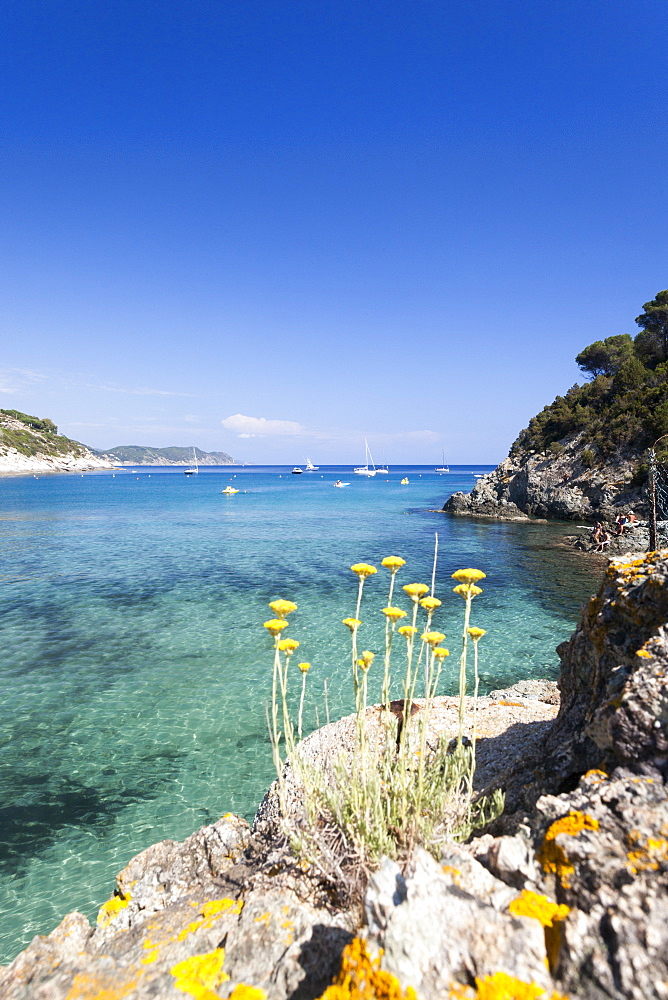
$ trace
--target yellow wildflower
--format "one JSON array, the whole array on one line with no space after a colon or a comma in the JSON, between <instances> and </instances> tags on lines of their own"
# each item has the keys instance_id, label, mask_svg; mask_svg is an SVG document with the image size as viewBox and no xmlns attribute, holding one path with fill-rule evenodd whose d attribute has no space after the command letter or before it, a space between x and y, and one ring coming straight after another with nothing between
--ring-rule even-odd
<instances>
[{"instance_id":1,"label":"yellow wildflower","mask_svg":"<svg viewBox=\"0 0 668 1000\"><path fill-rule=\"evenodd\" d=\"M407 612L406 612L401 609L396 607L391 606L382 609L382 613L388 618L392 621L396 621L406 616Z\"/></svg>"},{"instance_id":2,"label":"yellow wildflower","mask_svg":"<svg viewBox=\"0 0 668 1000\"><path fill-rule=\"evenodd\" d=\"M267 628L271 635L275 636L279 635L282 630L288 626L288 622L283 619L272 619L264 623L264 627Z\"/></svg>"},{"instance_id":3,"label":"yellow wildflower","mask_svg":"<svg viewBox=\"0 0 668 1000\"><path fill-rule=\"evenodd\" d=\"M486 574L478 569L462 569L455 571L451 577L461 583L475 583L480 580L486 578Z\"/></svg>"},{"instance_id":4,"label":"yellow wildflower","mask_svg":"<svg viewBox=\"0 0 668 1000\"><path fill-rule=\"evenodd\" d=\"M342 623L347 626L350 630L352 632L362 624L361 620L354 618L350 617L342 620Z\"/></svg>"},{"instance_id":5,"label":"yellow wildflower","mask_svg":"<svg viewBox=\"0 0 668 1000\"><path fill-rule=\"evenodd\" d=\"M310 668L311 668L311 664L308 662L303 662L298 664L298 666L302 673L307 673Z\"/></svg>"},{"instance_id":6,"label":"yellow wildflower","mask_svg":"<svg viewBox=\"0 0 668 1000\"><path fill-rule=\"evenodd\" d=\"M361 653L361 658L360 663L365 663L368 668L374 660L375 654L368 650L366 650Z\"/></svg>"},{"instance_id":7,"label":"yellow wildflower","mask_svg":"<svg viewBox=\"0 0 668 1000\"><path fill-rule=\"evenodd\" d=\"M432 596L427 596L420 601L420 605L429 612L432 612L442 604L441 600L438 599Z\"/></svg>"},{"instance_id":8,"label":"yellow wildflower","mask_svg":"<svg viewBox=\"0 0 668 1000\"><path fill-rule=\"evenodd\" d=\"M544 927L552 927L554 921L563 921L571 910L566 904L560 905L551 901L545 896L524 889L520 896L511 901L508 908L512 916L526 916L539 920Z\"/></svg>"},{"instance_id":9,"label":"yellow wildflower","mask_svg":"<svg viewBox=\"0 0 668 1000\"><path fill-rule=\"evenodd\" d=\"M418 583L413 583L402 586L404 590L413 601L417 603L419 599L428 593L429 589L427 585Z\"/></svg>"},{"instance_id":10,"label":"yellow wildflower","mask_svg":"<svg viewBox=\"0 0 668 1000\"><path fill-rule=\"evenodd\" d=\"M398 633L407 637L408 638L416 633L419 630L415 627L410 625L404 625L397 629Z\"/></svg>"},{"instance_id":11,"label":"yellow wildflower","mask_svg":"<svg viewBox=\"0 0 668 1000\"><path fill-rule=\"evenodd\" d=\"M444 634L436 631L424 632L421 637L424 642L428 644L433 646L437 646L445 638Z\"/></svg>"},{"instance_id":12,"label":"yellow wildflower","mask_svg":"<svg viewBox=\"0 0 668 1000\"><path fill-rule=\"evenodd\" d=\"M486 634L486 630L475 627L470 627L468 630L468 634L474 642L477 642L482 636Z\"/></svg>"},{"instance_id":13,"label":"yellow wildflower","mask_svg":"<svg viewBox=\"0 0 668 1000\"><path fill-rule=\"evenodd\" d=\"M435 658L439 659L443 659L451 654L448 649L443 647L437 647L433 649L433 654Z\"/></svg>"},{"instance_id":14,"label":"yellow wildflower","mask_svg":"<svg viewBox=\"0 0 668 1000\"><path fill-rule=\"evenodd\" d=\"M472 598L482 593L482 589L473 584L459 584L453 588L453 592L460 595L465 599L470 596Z\"/></svg>"},{"instance_id":15,"label":"yellow wildflower","mask_svg":"<svg viewBox=\"0 0 668 1000\"><path fill-rule=\"evenodd\" d=\"M283 619L289 614L297 610L297 605L291 601L281 599L270 602L269 606L279 619Z\"/></svg>"},{"instance_id":16,"label":"yellow wildflower","mask_svg":"<svg viewBox=\"0 0 668 1000\"><path fill-rule=\"evenodd\" d=\"M290 656L300 644L297 640L290 638L285 638L287 639L280 640L277 645L279 650L285 653L286 656Z\"/></svg>"},{"instance_id":17,"label":"yellow wildflower","mask_svg":"<svg viewBox=\"0 0 668 1000\"><path fill-rule=\"evenodd\" d=\"M350 567L352 572L356 574L361 580L376 573L377 571L376 567L366 563L357 563Z\"/></svg>"},{"instance_id":18,"label":"yellow wildflower","mask_svg":"<svg viewBox=\"0 0 668 1000\"><path fill-rule=\"evenodd\" d=\"M394 573L400 568L405 565L405 560L397 556L388 556L383 559L381 563L382 566L389 569Z\"/></svg>"}]
</instances>

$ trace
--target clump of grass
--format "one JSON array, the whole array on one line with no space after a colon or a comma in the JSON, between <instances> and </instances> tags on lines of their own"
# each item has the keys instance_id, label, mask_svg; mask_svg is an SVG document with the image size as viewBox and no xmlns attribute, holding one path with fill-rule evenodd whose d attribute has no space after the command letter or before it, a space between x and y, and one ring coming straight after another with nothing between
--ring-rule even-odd
<instances>
[{"instance_id":1,"label":"clump of grass","mask_svg":"<svg viewBox=\"0 0 668 1000\"><path fill-rule=\"evenodd\" d=\"M459 719L457 736L442 734L435 748L427 744L429 721L448 650L442 644L446 637L431 622L442 603L434 594L436 552L431 586L412 582L402 587L410 603L408 612L395 604L396 577L406 561L394 555L381 560L390 575L385 618L385 642L381 702L377 714L368 712L368 676L376 657L373 651L357 649L366 580L377 573L377 567L363 562L350 567L357 580L355 615L343 620L351 635L351 674L356 706L354 741L350 754L342 752L333 763L319 767L299 751L289 703L290 662L300 642L282 636L296 604L280 600L269 605L276 616L264 624L274 640L272 698L269 723L283 831L297 854L314 864L326 876L340 883L353 864L364 873L373 869L384 855L402 860L419 844L438 857L445 839L464 839L500 814L503 808L502 792L477 798L472 788L475 769L478 680L478 644L485 630L470 626L472 601L483 592L477 584L486 576L480 569L456 570L454 593L465 601L459 664ZM471 741L464 739L469 643L474 648L474 716ZM391 701L393 647L398 636L403 646L402 698ZM301 740L308 664L300 664L301 676L297 736ZM286 778L287 760L299 792L296 797ZM420 706L413 701L418 692L424 698Z\"/></svg>"}]
</instances>

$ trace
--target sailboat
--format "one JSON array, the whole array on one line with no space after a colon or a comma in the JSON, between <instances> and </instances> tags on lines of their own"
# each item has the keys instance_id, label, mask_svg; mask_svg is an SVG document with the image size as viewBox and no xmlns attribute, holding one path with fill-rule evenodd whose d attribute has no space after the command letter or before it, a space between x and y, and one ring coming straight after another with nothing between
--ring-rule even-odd
<instances>
[{"instance_id":1,"label":"sailboat","mask_svg":"<svg viewBox=\"0 0 668 1000\"><path fill-rule=\"evenodd\" d=\"M305 471L308 472L317 471L320 467L314 465L307 456L306 461Z\"/></svg>"},{"instance_id":2,"label":"sailboat","mask_svg":"<svg viewBox=\"0 0 668 1000\"><path fill-rule=\"evenodd\" d=\"M449 466L445 464L444 457L444 450L442 450L442 467L436 467L435 470L438 474L449 473L450 471Z\"/></svg>"},{"instance_id":3,"label":"sailboat","mask_svg":"<svg viewBox=\"0 0 668 1000\"><path fill-rule=\"evenodd\" d=\"M367 440L365 438L365 465L363 466L354 468L354 473L360 475L371 477L375 476L377 472L369 448Z\"/></svg>"},{"instance_id":4,"label":"sailboat","mask_svg":"<svg viewBox=\"0 0 668 1000\"><path fill-rule=\"evenodd\" d=\"M193 447L193 465L183 471L186 476L190 476L199 472L195 447Z\"/></svg>"},{"instance_id":5,"label":"sailboat","mask_svg":"<svg viewBox=\"0 0 668 1000\"><path fill-rule=\"evenodd\" d=\"M376 473L380 475L389 475L389 469L384 460L384 456L380 466L376 468Z\"/></svg>"}]
</instances>

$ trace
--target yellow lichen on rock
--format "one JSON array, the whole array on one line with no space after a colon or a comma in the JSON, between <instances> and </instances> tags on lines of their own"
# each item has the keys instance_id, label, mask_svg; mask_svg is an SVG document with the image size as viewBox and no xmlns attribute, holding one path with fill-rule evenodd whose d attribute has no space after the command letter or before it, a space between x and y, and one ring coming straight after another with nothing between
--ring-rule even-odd
<instances>
[{"instance_id":1,"label":"yellow lichen on rock","mask_svg":"<svg viewBox=\"0 0 668 1000\"><path fill-rule=\"evenodd\" d=\"M668 864L668 840L656 837L649 837L644 839L638 831L631 831L628 837L629 844L631 848L627 855L627 865L630 872L635 875L642 871L656 871L663 865Z\"/></svg>"},{"instance_id":2,"label":"yellow lichen on rock","mask_svg":"<svg viewBox=\"0 0 668 1000\"><path fill-rule=\"evenodd\" d=\"M544 927L552 927L554 921L563 921L571 910L567 905L554 903L547 896L523 890L520 896L509 903L509 912L514 916L526 916L539 920Z\"/></svg>"},{"instance_id":3,"label":"yellow lichen on rock","mask_svg":"<svg viewBox=\"0 0 668 1000\"><path fill-rule=\"evenodd\" d=\"M453 1000L465 1000L468 996L475 1000L568 1000L568 998L554 992L549 992L534 982L528 983L500 971L492 975L480 978L476 976L475 985L475 992L471 993L468 988L457 985L451 987L450 995Z\"/></svg>"},{"instance_id":4,"label":"yellow lichen on rock","mask_svg":"<svg viewBox=\"0 0 668 1000\"><path fill-rule=\"evenodd\" d=\"M100 907L97 917L97 925L102 928L108 927L120 911L126 908L132 897L128 894L126 895L114 895Z\"/></svg>"},{"instance_id":5,"label":"yellow lichen on rock","mask_svg":"<svg viewBox=\"0 0 668 1000\"><path fill-rule=\"evenodd\" d=\"M244 905L242 900L235 900L228 898L217 900L208 901L198 906L200 913L199 917L185 926L178 934L169 937L162 941L156 942L147 937L142 947L150 953L141 960L146 965L154 963L158 956L160 949L169 944L183 941L190 935L203 928L208 929L225 914L229 913L239 915Z\"/></svg>"},{"instance_id":6,"label":"yellow lichen on rock","mask_svg":"<svg viewBox=\"0 0 668 1000\"><path fill-rule=\"evenodd\" d=\"M229 997L229 1000L267 1000L267 994L263 989L246 985L242 983L235 986Z\"/></svg>"},{"instance_id":7,"label":"yellow lichen on rock","mask_svg":"<svg viewBox=\"0 0 668 1000\"><path fill-rule=\"evenodd\" d=\"M575 836L584 831L597 831L599 825L597 820L585 813L579 812L572 812L552 823L546 833L538 858L545 872L549 874L555 874L564 888L570 888L570 878L574 872L574 867L570 862L563 848L556 843L556 838L561 835Z\"/></svg>"},{"instance_id":8,"label":"yellow lichen on rock","mask_svg":"<svg viewBox=\"0 0 668 1000\"><path fill-rule=\"evenodd\" d=\"M415 991L410 987L403 991L396 977L380 968L381 951L377 957L370 956L365 941L356 936L344 950L340 970L332 985L327 988L318 1000L418 1000Z\"/></svg>"},{"instance_id":9,"label":"yellow lichen on rock","mask_svg":"<svg viewBox=\"0 0 668 1000\"><path fill-rule=\"evenodd\" d=\"M225 953L223 948L218 948L211 952L190 957L172 966L170 971L175 980L174 984L177 989L191 996L196 1000L220 1000L219 996L213 989L230 978L223 970Z\"/></svg>"}]
</instances>

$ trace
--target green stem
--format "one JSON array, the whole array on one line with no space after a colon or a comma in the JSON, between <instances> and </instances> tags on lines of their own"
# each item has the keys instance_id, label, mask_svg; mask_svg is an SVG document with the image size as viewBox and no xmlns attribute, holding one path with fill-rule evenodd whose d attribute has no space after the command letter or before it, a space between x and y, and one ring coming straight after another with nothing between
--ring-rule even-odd
<instances>
[{"instance_id":1,"label":"green stem","mask_svg":"<svg viewBox=\"0 0 668 1000\"><path fill-rule=\"evenodd\" d=\"M464 718L465 712L466 676L468 634L472 597L469 593L466 598L463 633L462 638L462 650L460 660L459 693L459 723L458 746L461 746L463 735Z\"/></svg>"},{"instance_id":2,"label":"green stem","mask_svg":"<svg viewBox=\"0 0 668 1000\"><path fill-rule=\"evenodd\" d=\"M298 735L300 741L302 738L302 731L303 709L305 695L306 677L306 671L302 671L302 683L299 707L298 720Z\"/></svg>"}]
</instances>

